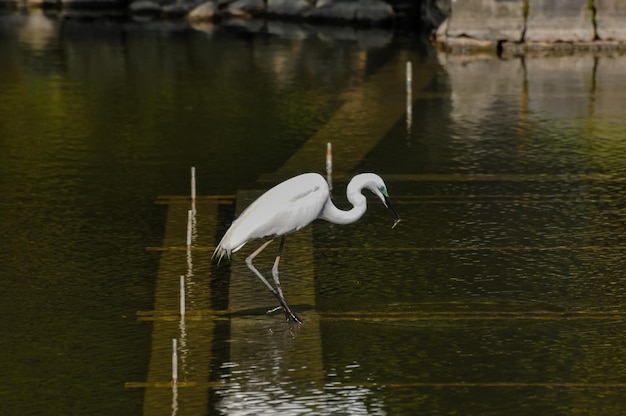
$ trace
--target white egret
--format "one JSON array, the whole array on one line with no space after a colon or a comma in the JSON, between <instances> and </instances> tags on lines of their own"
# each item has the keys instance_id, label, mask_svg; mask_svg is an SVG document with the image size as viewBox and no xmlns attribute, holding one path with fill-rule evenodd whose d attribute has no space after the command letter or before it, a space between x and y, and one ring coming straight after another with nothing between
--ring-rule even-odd
<instances>
[{"instance_id":1,"label":"white egret","mask_svg":"<svg viewBox=\"0 0 626 416\"><path fill-rule=\"evenodd\" d=\"M396 219L392 227L393 229L401 219L391 204L385 183L378 175L371 173L357 174L348 184L346 193L348 201L353 205L352 209L345 211L336 207L331 200L327 182L321 175L314 173L305 173L289 179L268 190L246 208L228 229L213 253L213 258L217 257L219 262L226 255L229 259L231 254L239 250L249 241L259 238L271 237L245 259L249 269L260 278L278 300L288 319L300 323L300 319L288 305L284 298L278 275L278 267L284 244L285 235L301 229L317 219L321 219L338 224L348 224L356 221L363 216L367 208L366 198L362 193L362 189L368 189L381 199L383 204L392 211ZM272 274L275 285L275 289L252 263L255 257L277 237L281 237L278 253L272 269Z\"/></svg>"}]
</instances>

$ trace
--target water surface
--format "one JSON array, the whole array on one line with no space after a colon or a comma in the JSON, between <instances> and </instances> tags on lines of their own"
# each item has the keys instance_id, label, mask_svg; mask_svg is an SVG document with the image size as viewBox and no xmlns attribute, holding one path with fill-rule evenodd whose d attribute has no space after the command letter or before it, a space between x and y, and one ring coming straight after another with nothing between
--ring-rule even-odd
<instances>
[{"instance_id":1,"label":"water surface","mask_svg":"<svg viewBox=\"0 0 626 416\"><path fill-rule=\"evenodd\" d=\"M4 15L0 21L0 194L2 354L3 382L0 388L0 413L9 415L44 414L158 414L312 414L570 414L574 413L615 414L623 411L624 295L623 273L624 179L626 152L623 139L626 84L621 73L625 57L616 55L514 58L456 57L436 53L421 36L256 22L251 26L195 29L179 22L165 24L55 18L36 13ZM161 406L159 399L171 403L172 390L164 387L155 396L126 383L147 381L160 325L175 334L178 324L138 321L137 311L154 311L160 274L168 262L186 264L185 252L165 254L145 248L166 246L172 206L153 203L158 196L189 194L189 166L197 167L199 195L234 195L240 190L261 190L310 139L322 141L332 133L341 158L335 161L335 200L345 208L344 179L361 170L381 173L404 220L393 232L391 214L372 198L367 216L350 227L315 223L308 245L290 237L281 266L285 293L307 321L301 328L283 323L280 314L265 317L263 306L272 307L272 299L245 269L242 254L218 271L198 268L195 274L212 278L210 307L222 312L234 297L229 270L245 275L262 302L252 310L234 311L231 318L205 319L208 348L190 351L189 361L210 371L194 400L181 386L179 407ZM240 206L225 205L219 210L213 234L206 229L208 214L198 212L199 230L205 248L213 244ZM408 56L414 67L412 118L381 102L407 102L401 75ZM360 142L360 120L374 120L371 143ZM354 100L377 112L345 115ZM209 249L195 253L194 261L207 267ZM300 276L310 276L313 292L304 295ZM271 252L258 264L271 268ZM324 148L320 149L319 172L324 170Z\"/></svg>"}]
</instances>

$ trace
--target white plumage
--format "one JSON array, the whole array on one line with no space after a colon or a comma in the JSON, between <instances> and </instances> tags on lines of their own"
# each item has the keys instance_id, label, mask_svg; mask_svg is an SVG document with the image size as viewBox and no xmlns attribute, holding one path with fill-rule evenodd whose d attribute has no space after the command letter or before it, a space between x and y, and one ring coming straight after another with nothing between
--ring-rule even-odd
<instances>
[{"instance_id":1,"label":"white plumage","mask_svg":"<svg viewBox=\"0 0 626 416\"><path fill-rule=\"evenodd\" d=\"M268 190L246 208L228 229L212 255L220 260L225 256L229 257L251 240L267 237L272 237L246 259L247 265L266 285L278 299L286 314L288 320L302 322L291 310L284 299L278 277L278 264L286 234L300 230L316 219L322 219L339 224L348 224L356 221L365 213L367 206L366 197L360 192L364 189L368 189L378 196L385 205L392 210L396 218L394 226L400 221L399 216L390 203L386 187L383 180L377 174L367 173L357 175L348 183L346 195L353 208L347 211L340 210L331 201L327 182L321 175L314 173L305 173L289 179ZM252 260L276 237L282 237L278 255L272 273L276 286L275 290L252 264Z\"/></svg>"},{"instance_id":2,"label":"white plumage","mask_svg":"<svg viewBox=\"0 0 626 416\"><path fill-rule=\"evenodd\" d=\"M318 218L329 196L328 185L321 175L313 173L306 173L289 179L277 185L264 193L243 211L226 232L216 249L215 254L221 259L224 255L228 256L242 248L250 240L271 236L281 236L291 232L299 230Z\"/></svg>"}]
</instances>

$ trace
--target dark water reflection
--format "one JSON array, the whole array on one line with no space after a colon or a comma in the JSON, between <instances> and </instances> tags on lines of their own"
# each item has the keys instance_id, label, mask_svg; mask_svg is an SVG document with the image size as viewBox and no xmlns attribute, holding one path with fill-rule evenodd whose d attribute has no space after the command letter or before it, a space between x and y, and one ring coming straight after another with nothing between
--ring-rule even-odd
<instances>
[{"instance_id":1,"label":"dark water reflection","mask_svg":"<svg viewBox=\"0 0 626 416\"><path fill-rule=\"evenodd\" d=\"M157 333L178 334L179 322L171 320L138 321L137 312L154 310L166 263L187 265L184 251L152 252L145 248L165 246L175 205L154 205L157 195L187 195L189 166L197 167L199 195L234 195L238 190L267 188L267 174L273 181L310 140L332 140L337 148L335 197L345 207L345 178L360 170L382 173L404 221L393 231L391 214L375 200L363 220L351 226L315 224L308 244L290 237L282 265L285 292L306 322L299 328L262 314L273 303L256 280L242 298L259 296L261 302L228 318L208 314L206 303L223 310L235 295L228 273L242 267L243 255L216 271L207 263L215 227L221 233L238 207L222 205L210 229L205 211L197 214L203 247L194 252L197 277L218 276L197 293L212 291L198 318L186 322L190 346L200 333L204 347L189 352L189 375L209 367L198 387L179 387L177 414L498 414L618 414L623 411L624 334L624 178L626 164L623 56L591 55L498 60L488 57L454 57L437 54L421 36L250 21L237 27L190 27L182 23L134 23L104 20L58 19L37 13L5 15L0 19L0 191L2 358L0 414L173 414L171 389L126 387L125 383L148 381L155 356L167 351L169 339L159 339ZM412 122L408 131L402 75L408 57L414 68ZM295 169L323 169L323 146L319 163L305 156ZM361 124L370 121L374 142L365 141ZM305 293L304 275L311 277L310 293ZM166 366L159 380L168 383ZM271 267L270 254L260 264ZM184 240L184 228L173 239Z\"/></svg>"}]
</instances>

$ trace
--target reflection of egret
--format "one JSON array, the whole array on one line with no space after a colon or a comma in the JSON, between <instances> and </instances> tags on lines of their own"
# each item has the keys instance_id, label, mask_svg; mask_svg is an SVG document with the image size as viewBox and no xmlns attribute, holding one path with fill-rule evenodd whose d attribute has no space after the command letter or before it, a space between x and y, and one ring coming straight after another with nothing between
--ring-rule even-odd
<instances>
[{"instance_id":1,"label":"reflection of egret","mask_svg":"<svg viewBox=\"0 0 626 416\"><path fill-rule=\"evenodd\" d=\"M280 306L284 311L288 321L302 322L285 302L278 276L278 266L284 244L284 236L289 233L300 230L316 219L323 219L336 224L347 224L355 222L365 213L367 206L366 199L360 191L368 189L380 198L384 205L392 211L396 218L393 227L400 221L400 217L391 204L384 181L377 174L367 173L356 175L347 186L347 199L354 207L347 211L340 210L331 201L327 182L321 175L314 173L306 173L287 180L277 185L266 192L245 209L229 228L214 251L213 256L221 260L224 255L229 256L243 247L248 241L269 236L271 239L265 242L245 260L250 270L258 276L280 302ZM253 259L279 235L281 239L278 254L271 270L276 287L275 289L252 264Z\"/></svg>"}]
</instances>

